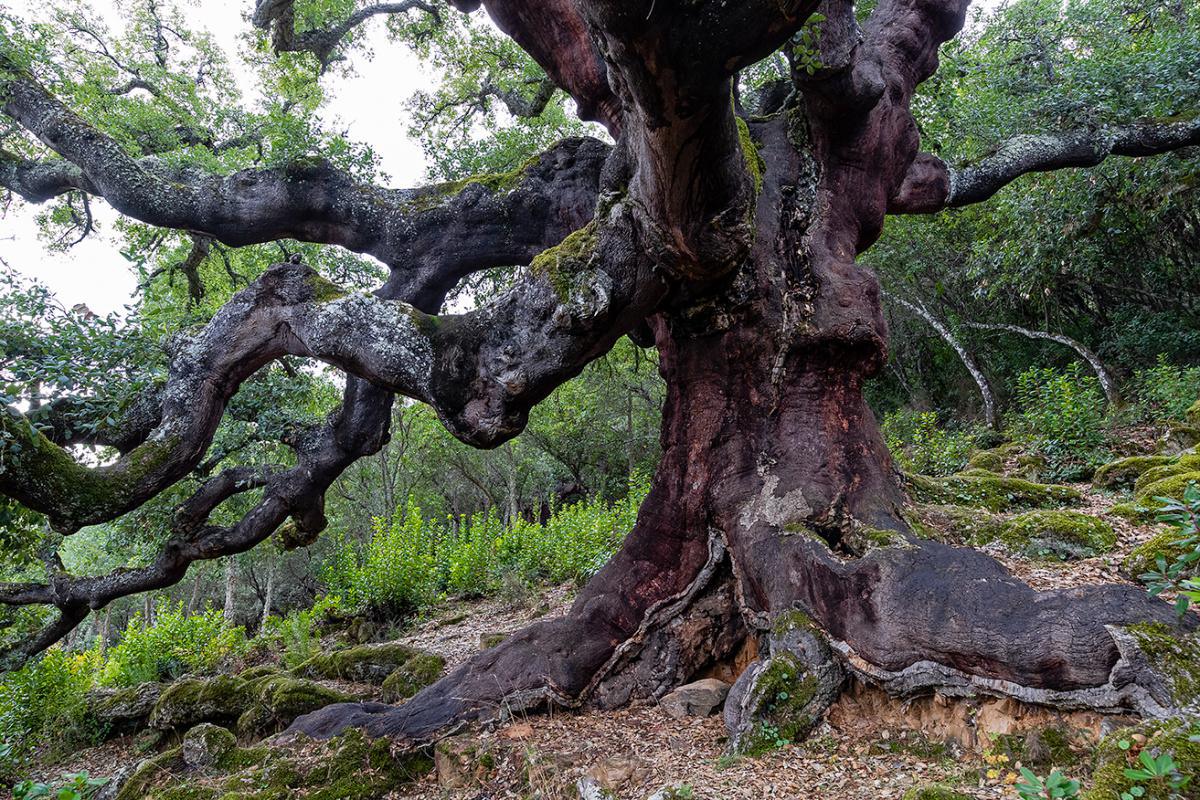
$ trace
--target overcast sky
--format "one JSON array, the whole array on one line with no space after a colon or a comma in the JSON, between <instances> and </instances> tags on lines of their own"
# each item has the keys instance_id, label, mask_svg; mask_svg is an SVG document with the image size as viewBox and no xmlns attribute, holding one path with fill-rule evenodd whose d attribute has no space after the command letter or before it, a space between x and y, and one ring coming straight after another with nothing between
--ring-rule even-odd
<instances>
[{"instance_id":1,"label":"overcast sky","mask_svg":"<svg viewBox=\"0 0 1200 800\"><path fill-rule=\"evenodd\" d=\"M421 63L404 48L386 40L382 16L365 24L367 50L358 46L351 50L351 73L339 72L324 79L330 99L321 116L335 128L348 130L351 138L373 147L392 186L410 186L421 182L426 167L420 147L406 136L406 102L414 92L433 83L430 76L423 73ZM40 208L16 201L0 222L0 257L9 265L48 284L68 307L82 301L99 314L121 310L130 300L135 287L134 276L109 233L114 214L99 202L96 217L102 229L65 253L48 253L39 238L35 218ZM233 66L241 62L237 54L241 35L249 24L241 15L252 3L248 0L177 0L181 8L192 11L192 27L207 29L222 46ZM0 9L11 9L26 20L39 14L45 5L34 0L0 0ZM121 25L117 2L97 0L88 4L116 31ZM975 4L990 8L1002 0L976 0ZM242 86L249 97L252 86Z\"/></svg>"}]
</instances>

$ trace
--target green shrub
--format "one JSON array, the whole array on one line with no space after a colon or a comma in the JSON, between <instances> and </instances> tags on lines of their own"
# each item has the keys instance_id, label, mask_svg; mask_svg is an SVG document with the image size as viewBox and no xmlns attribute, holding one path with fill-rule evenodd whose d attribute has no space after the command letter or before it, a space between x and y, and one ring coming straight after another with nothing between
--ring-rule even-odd
<instances>
[{"instance_id":1,"label":"green shrub","mask_svg":"<svg viewBox=\"0 0 1200 800\"><path fill-rule=\"evenodd\" d=\"M1169 363L1165 355L1159 354L1155 366L1137 371L1132 380L1136 398L1136 408L1142 418L1149 421L1163 421L1183 418L1188 409L1200 398L1200 366L1184 367Z\"/></svg>"},{"instance_id":2,"label":"green shrub","mask_svg":"<svg viewBox=\"0 0 1200 800\"><path fill-rule=\"evenodd\" d=\"M41 657L6 675L0 681L0 775L11 776L37 747L49 742L61 749L83 743L91 744L99 732L87 729L84 694L93 686L101 658L98 652L93 650L74 654L57 647L45 652Z\"/></svg>"},{"instance_id":3,"label":"green shrub","mask_svg":"<svg viewBox=\"0 0 1200 800\"><path fill-rule=\"evenodd\" d=\"M1160 504L1158 519L1174 527L1172 540L1155 557L1155 566L1137 577L1148 586L1151 594L1155 596L1167 591L1177 592L1175 608L1181 616L1192 603L1200 603L1200 577L1197 573L1197 566L1200 562L1200 485L1189 481L1182 490L1180 498L1156 497ZM1151 486L1159 486L1161 482Z\"/></svg>"},{"instance_id":4,"label":"green shrub","mask_svg":"<svg viewBox=\"0 0 1200 800\"><path fill-rule=\"evenodd\" d=\"M1077 480L1090 478L1095 468L1109 460L1111 455L1106 446L1104 401L1099 382L1095 377L1084 375L1079 363L1062 372L1047 368L1030 368L1018 376L1016 391L1018 416L1015 422L1016 433L1028 441L1046 460L1046 476L1052 480Z\"/></svg>"},{"instance_id":5,"label":"green shrub","mask_svg":"<svg viewBox=\"0 0 1200 800\"><path fill-rule=\"evenodd\" d=\"M203 612L188 615L181 604L175 605L162 600L156 608L153 624L146 627L140 614L135 614L126 627L118 644L110 650L101 674L101 683L108 686L131 686L150 681L170 680L188 672L212 672L222 664L245 653L249 647L243 628L226 626L220 610L210 608Z\"/></svg>"},{"instance_id":6,"label":"green shrub","mask_svg":"<svg viewBox=\"0 0 1200 800\"><path fill-rule=\"evenodd\" d=\"M109 780L105 778L91 778L87 772L82 772L62 775L59 780L51 784L27 780L22 781L13 787L12 794L13 800L33 800L33 798L54 798L54 800L84 800L94 796Z\"/></svg>"},{"instance_id":7,"label":"green shrub","mask_svg":"<svg viewBox=\"0 0 1200 800\"><path fill-rule=\"evenodd\" d=\"M391 616L406 616L429 606L444 595L476 596L498 592L515 575L524 583L582 581L594 574L613 554L636 521L637 511L648 490L646 480L635 480L625 499L610 504L599 497L554 509L545 524L519 519L506 528L494 510L445 520L426 520L413 499L390 521L375 519L370 540L358 548L342 542L323 574L328 592L342 597L348 608Z\"/></svg>"},{"instance_id":8,"label":"green shrub","mask_svg":"<svg viewBox=\"0 0 1200 800\"><path fill-rule=\"evenodd\" d=\"M341 601L339 595L328 595L321 598L309 609L292 611L282 618L274 616L268 618L265 627L255 641L266 643L273 650L279 653L281 663L287 668L294 668L307 661L320 652L320 625L331 613L336 613Z\"/></svg>"},{"instance_id":9,"label":"green shrub","mask_svg":"<svg viewBox=\"0 0 1200 800\"><path fill-rule=\"evenodd\" d=\"M964 468L976 444L976 435L968 431L949 431L939 426L937 412L917 412L902 410L885 415L881 427L887 446L893 457L904 471L935 476L944 476L952 474Z\"/></svg>"},{"instance_id":10,"label":"green shrub","mask_svg":"<svg viewBox=\"0 0 1200 800\"><path fill-rule=\"evenodd\" d=\"M335 557L325 570L325 580L330 593L340 596L350 609L392 616L405 616L427 606L437 598L439 589L436 567L435 549L438 536L437 527L425 520L418 505L411 497L403 512L395 515L391 519L377 518L373 521L371 538L358 550L344 541L335 547Z\"/></svg>"}]
</instances>

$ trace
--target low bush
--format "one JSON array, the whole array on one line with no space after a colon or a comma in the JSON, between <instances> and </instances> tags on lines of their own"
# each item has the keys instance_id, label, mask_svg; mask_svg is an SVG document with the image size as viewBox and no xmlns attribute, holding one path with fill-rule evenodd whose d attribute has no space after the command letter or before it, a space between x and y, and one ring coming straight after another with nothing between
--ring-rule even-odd
<instances>
[{"instance_id":1,"label":"low bush","mask_svg":"<svg viewBox=\"0 0 1200 800\"><path fill-rule=\"evenodd\" d=\"M971 431L951 431L940 426L937 413L903 410L886 414L881 425L886 444L895 460L904 471L935 476L945 476L958 472L966 466L972 451L976 446L977 435Z\"/></svg>"},{"instance_id":2,"label":"low bush","mask_svg":"<svg viewBox=\"0 0 1200 800\"><path fill-rule=\"evenodd\" d=\"M244 629L226 625L220 610L212 609L188 615L182 606L163 601L157 605L152 625L147 626L139 613L130 619L117 645L110 650L100 675L100 683L107 686L131 686L150 681L168 680L189 672L212 672L222 664L245 653L248 645Z\"/></svg>"},{"instance_id":3,"label":"low bush","mask_svg":"<svg viewBox=\"0 0 1200 800\"><path fill-rule=\"evenodd\" d=\"M95 650L72 654L56 646L18 670L7 673L0 681L0 776L11 779L35 749L47 743L64 750L79 744L91 743L99 732L90 730L86 722L85 693L92 687L101 656Z\"/></svg>"},{"instance_id":4,"label":"low bush","mask_svg":"<svg viewBox=\"0 0 1200 800\"><path fill-rule=\"evenodd\" d=\"M1017 416L1014 422L1014 433L1029 443L1046 460L1046 478L1053 480L1075 480L1090 479L1096 468L1112 458L1106 444L1106 426L1105 403L1099 382L1095 377L1084 375L1078 363L1064 371L1033 367L1018 376L1016 391Z\"/></svg>"},{"instance_id":5,"label":"low bush","mask_svg":"<svg viewBox=\"0 0 1200 800\"><path fill-rule=\"evenodd\" d=\"M1183 367L1169 363L1165 355L1159 354L1155 366L1136 371L1132 380L1135 396L1134 406L1141 419L1154 422L1181 419L1190 407L1200 399L1200 366Z\"/></svg>"},{"instance_id":6,"label":"low bush","mask_svg":"<svg viewBox=\"0 0 1200 800\"><path fill-rule=\"evenodd\" d=\"M611 503L597 498L553 509L544 524L520 519L506 527L494 509L478 514L442 520L425 520L418 505L412 500L390 520L375 519L370 540L360 547L340 542L324 573L328 593L341 597L348 609L404 617L430 605L444 595L477 596L499 592L516 578L525 583L583 581L592 575L611 557L635 522L637 511L649 487L643 479L632 485L626 499Z\"/></svg>"}]
</instances>

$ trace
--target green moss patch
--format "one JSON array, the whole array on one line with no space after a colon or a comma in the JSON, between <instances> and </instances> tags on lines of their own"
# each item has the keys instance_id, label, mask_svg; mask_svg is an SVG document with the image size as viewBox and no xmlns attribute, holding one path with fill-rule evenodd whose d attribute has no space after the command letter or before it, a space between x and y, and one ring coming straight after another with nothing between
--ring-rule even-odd
<instances>
[{"instance_id":1,"label":"green moss patch","mask_svg":"<svg viewBox=\"0 0 1200 800\"><path fill-rule=\"evenodd\" d=\"M142 764L118 795L118 800L177 800L189 798L220 798L224 800L286 800L290 798L305 798L309 800L374 800L387 796L429 772L433 765L430 754L423 750L393 754L391 741L385 738L368 739L359 731L353 730L326 742L301 741L269 747L235 748L212 769L198 772L185 766L178 748Z\"/></svg>"},{"instance_id":2,"label":"green moss patch","mask_svg":"<svg viewBox=\"0 0 1200 800\"><path fill-rule=\"evenodd\" d=\"M1018 478L1007 477L980 470L969 470L964 472L942 478L911 474L905 476L913 499L919 502L936 504L976 506L996 512L1027 508L1042 508L1076 504L1082 500L1082 494L1070 487L1035 483Z\"/></svg>"},{"instance_id":3,"label":"green moss patch","mask_svg":"<svg viewBox=\"0 0 1200 800\"><path fill-rule=\"evenodd\" d=\"M1004 456L994 450L985 450L977 452L971 456L967 463L968 469L980 469L989 471L995 473L1000 473L1004 470L1005 461Z\"/></svg>"},{"instance_id":4,"label":"green moss patch","mask_svg":"<svg viewBox=\"0 0 1200 800\"><path fill-rule=\"evenodd\" d=\"M1063 560L1086 558L1111 550L1116 542L1116 535L1111 525L1100 519L1080 512L1056 510L1034 510L1019 515L1001 524L996 538L1012 551L1032 558L1057 558Z\"/></svg>"},{"instance_id":5,"label":"green moss patch","mask_svg":"<svg viewBox=\"0 0 1200 800\"><path fill-rule=\"evenodd\" d=\"M1145 471L1137 478L1134 488L1136 494L1140 497L1150 485L1170 477L1193 472L1200 471L1200 454L1192 453L1186 453L1175 457L1168 457L1167 463L1155 466Z\"/></svg>"},{"instance_id":6,"label":"green moss patch","mask_svg":"<svg viewBox=\"0 0 1200 800\"><path fill-rule=\"evenodd\" d=\"M1169 564L1186 553L1187 549L1176 544L1179 534L1175 529L1162 531L1133 549L1122 562L1121 569L1126 576L1135 579L1147 572L1157 569L1157 561L1161 557Z\"/></svg>"},{"instance_id":7,"label":"green moss patch","mask_svg":"<svg viewBox=\"0 0 1200 800\"><path fill-rule=\"evenodd\" d=\"M1136 456L1119 459L1105 464L1098 468L1093 477L1093 484L1100 488L1115 489L1132 487L1138 478L1149 469L1169 464L1173 460L1170 456L1153 455L1151 456Z\"/></svg>"},{"instance_id":8,"label":"green moss patch","mask_svg":"<svg viewBox=\"0 0 1200 800\"><path fill-rule=\"evenodd\" d=\"M394 702L411 697L420 690L438 680L445 669L445 660L440 656L429 653L419 653L395 669L384 681L382 685L385 702Z\"/></svg>"},{"instance_id":9,"label":"green moss patch","mask_svg":"<svg viewBox=\"0 0 1200 800\"><path fill-rule=\"evenodd\" d=\"M1147 721L1135 727L1118 730L1104 739L1096 750L1092 777L1081 796L1082 800L1114 800L1134 786L1133 781L1125 775L1125 770L1136 767L1137 753L1140 749L1149 750L1153 756L1170 752L1183 775L1200 775L1200 742L1190 741L1189 736L1196 733L1195 728L1180 720L1162 721ZM1168 800L1171 796L1165 786L1141 783L1146 790L1142 800ZM1186 796L1194 797L1194 787L1189 784ZM1136 737L1144 737L1144 743L1135 746Z\"/></svg>"},{"instance_id":10,"label":"green moss patch","mask_svg":"<svg viewBox=\"0 0 1200 800\"><path fill-rule=\"evenodd\" d=\"M396 642L363 645L329 653L319 654L295 668L294 673L306 677L320 677L332 679L344 679L377 684L381 684L397 669L418 658L431 655L419 650Z\"/></svg>"},{"instance_id":11,"label":"green moss patch","mask_svg":"<svg viewBox=\"0 0 1200 800\"><path fill-rule=\"evenodd\" d=\"M804 738L820 720L810 709L810 702L815 698L818 686L816 677L806 673L806 669L797 657L786 651L773 657L757 678L753 691L759 696L758 707L753 715L755 722L739 743L738 750L742 755L757 756Z\"/></svg>"},{"instance_id":12,"label":"green moss patch","mask_svg":"<svg viewBox=\"0 0 1200 800\"><path fill-rule=\"evenodd\" d=\"M925 533L918 531L918 535L952 544L965 544L971 542L986 542L995 540L999 534L1002 521L984 508L954 505L920 504L914 508L914 514L924 526Z\"/></svg>"},{"instance_id":13,"label":"green moss patch","mask_svg":"<svg viewBox=\"0 0 1200 800\"><path fill-rule=\"evenodd\" d=\"M1158 503L1156 498L1162 497L1177 500L1182 500L1184 491L1191 482L1200 485L1200 470L1173 475L1151 483L1144 487L1137 495L1137 501L1152 508L1157 507Z\"/></svg>"}]
</instances>

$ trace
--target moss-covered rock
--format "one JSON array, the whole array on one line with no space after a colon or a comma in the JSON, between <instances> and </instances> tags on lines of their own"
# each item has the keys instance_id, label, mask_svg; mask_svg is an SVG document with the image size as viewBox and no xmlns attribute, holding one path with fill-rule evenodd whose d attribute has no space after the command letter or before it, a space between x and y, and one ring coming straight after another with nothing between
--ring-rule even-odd
<instances>
[{"instance_id":1,"label":"moss-covered rock","mask_svg":"<svg viewBox=\"0 0 1200 800\"><path fill-rule=\"evenodd\" d=\"M932 504L977 506L996 512L1025 508L1042 508L1076 504L1082 499L1081 493L1070 487L1035 483L1018 478L1011 478L980 470L969 470L943 478L912 474L905 476L914 500Z\"/></svg>"},{"instance_id":2,"label":"moss-covered rock","mask_svg":"<svg viewBox=\"0 0 1200 800\"><path fill-rule=\"evenodd\" d=\"M1032 453L1022 453L1016 457L1014 469L1010 472L1011 476L1034 482L1040 481L1041 477L1046 469L1047 463L1045 457L1040 454Z\"/></svg>"},{"instance_id":3,"label":"moss-covered rock","mask_svg":"<svg viewBox=\"0 0 1200 800\"><path fill-rule=\"evenodd\" d=\"M996 473L1000 473L1004 470L1005 461L1004 457L994 450L982 450L975 453L971 456L967 463L967 467L971 469L981 469Z\"/></svg>"},{"instance_id":4,"label":"moss-covered rock","mask_svg":"<svg viewBox=\"0 0 1200 800\"><path fill-rule=\"evenodd\" d=\"M1190 740L1189 736L1196 732L1195 726L1179 719L1162 721L1146 721L1135 727L1121 729L1106 737L1096 749L1092 776L1081 796L1081 800L1115 800L1135 784L1124 772L1137 766L1137 754L1143 748L1155 756L1170 752L1182 775L1200 776L1200 742ZM1146 790L1142 800L1168 800L1171 796L1166 786L1142 782L1141 786ZM1186 797L1195 797L1195 788L1188 784ZM1200 779L1193 776L1192 783Z\"/></svg>"},{"instance_id":5,"label":"moss-covered rock","mask_svg":"<svg viewBox=\"0 0 1200 800\"><path fill-rule=\"evenodd\" d=\"M392 672L382 684L384 702L397 702L412 696L422 689L438 680L445 669L445 659L435 654L419 652Z\"/></svg>"},{"instance_id":6,"label":"moss-covered rock","mask_svg":"<svg viewBox=\"0 0 1200 800\"><path fill-rule=\"evenodd\" d=\"M164 774L180 770L184 767L181 747L175 747L151 758L143 760L123 784L116 795L115 800L141 800L151 795L150 787Z\"/></svg>"},{"instance_id":7,"label":"moss-covered rock","mask_svg":"<svg viewBox=\"0 0 1200 800\"><path fill-rule=\"evenodd\" d=\"M1188 424L1200 427L1200 399L1197 400L1185 413L1185 418Z\"/></svg>"},{"instance_id":8,"label":"moss-covered rock","mask_svg":"<svg viewBox=\"0 0 1200 800\"><path fill-rule=\"evenodd\" d=\"M1143 473L1152 468L1166 465L1172 461L1172 457L1159 455L1135 456L1118 459L1103 465L1097 469L1093 477L1093 483L1096 487L1109 489L1130 488Z\"/></svg>"},{"instance_id":9,"label":"moss-covered rock","mask_svg":"<svg viewBox=\"0 0 1200 800\"><path fill-rule=\"evenodd\" d=\"M95 727L109 735L118 735L135 732L145 727L154 707L165 688L163 683L144 683L133 687L113 689L97 689L88 693L86 700L88 715L96 723Z\"/></svg>"},{"instance_id":10,"label":"moss-covered rock","mask_svg":"<svg viewBox=\"0 0 1200 800\"><path fill-rule=\"evenodd\" d=\"M1123 574L1135 580L1142 574L1157 569L1157 561L1161 556L1169 564L1185 553L1187 549L1176 544L1180 534L1175 530L1169 529L1157 533L1150 539L1134 548L1122 561L1121 570Z\"/></svg>"},{"instance_id":11,"label":"moss-covered rock","mask_svg":"<svg viewBox=\"0 0 1200 800\"><path fill-rule=\"evenodd\" d=\"M973 800L970 795L942 784L931 784L923 786L910 788L903 796L903 800Z\"/></svg>"},{"instance_id":12,"label":"moss-covered rock","mask_svg":"<svg viewBox=\"0 0 1200 800\"><path fill-rule=\"evenodd\" d=\"M1178 475L1193 472L1200 471L1200 454L1192 453L1186 453L1169 459L1167 463L1153 467L1142 473L1135 482L1134 490L1136 495L1141 496L1146 488L1151 484Z\"/></svg>"},{"instance_id":13,"label":"moss-covered rock","mask_svg":"<svg viewBox=\"0 0 1200 800\"><path fill-rule=\"evenodd\" d=\"M393 743L388 738L368 739L359 731L353 730L326 742L316 743L306 740L249 748L232 748L212 766L200 773L185 763L179 747L142 764L121 790L117 800L180 800L188 798L218 798L224 800L283 800L300 797L310 800L374 800L388 796L430 771L433 766L430 754L423 750L392 754Z\"/></svg>"},{"instance_id":14,"label":"moss-covered rock","mask_svg":"<svg viewBox=\"0 0 1200 800\"><path fill-rule=\"evenodd\" d=\"M1111 525L1100 519L1080 512L1042 509L1023 513L1001 523L996 538L1010 551L1032 558L1057 558L1063 560L1086 558L1111 550L1116 542L1116 534Z\"/></svg>"},{"instance_id":15,"label":"moss-covered rock","mask_svg":"<svg viewBox=\"0 0 1200 800\"><path fill-rule=\"evenodd\" d=\"M1182 500L1184 492L1188 485L1194 483L1200 486L1200 470L1173 475L1149 484L1140 491L1136 498L1138 503L1153 508L1158 506L1157 498L1161 497L1176 500Z\"/></svg>"},{"instance_id":16,"label":"moss-covered rock","mask_svg":"<svg viewBox=\"0 0 1200 800\"><path fill-rule=\"evenodd\" d=\"M188 730L182 741L182 760L190 767L201 769L212 767L219 763L225 756L236 748L236 738L233 733L225 728L208 723L202 723Z\"/></svg>"},{"instance_id":17,"label":"moss-covered rock","mask_svg":"<svg viewBox=\"0 0 1200 800\"><path fill-rule=\"evenodd\" d=\"M1200 426L1189 424L1172 424L1155 445L1156 452L1168 455L1182 453L1200 445Z\"/></svg>"},{"instance_id":18,"label":"moss-covered rock","mask_svg":"<svg viewBox=\"0 0 1200 800\"><path fill-rule=\"evenodd\" d=\"M992 541L998 536L1002 521L984 508L953 505L919 504L913 508L913 514L919 521L920 527L917 531L919 536L953 544Z\"/></svg>"},{"instance_id":19,"label":"moss-covered rock","mask_svg":"<svg viewBox=\"0 0 1200 800\"><path fill-rule=\"evenodd\" d=\"M284 728L299 716L319 709L331 704L352 701L354 697L312 681L284 675L270 675L252 682L251 691L254 699L238 718L237 727L239 735L249 738L260 737Z\"/></svg>"},{"instance_id":20,"label":"moss-covered rock","mask_svg":"<svg viewBox=\"0 0 1200 800\"><path fill-rule=\"evenodd\" d=\"M362 645L316 656L297 667L293 672L299 676L341 679L380 684L397 669L416 657L428 655L422 651L396 642Z\"/></svg>"},{"instance_id":21,"label":"moss-covered rock","mask_svg":"<svg viewBox=\"0 0 1200 800\"><path fill-rule=\"evenodd\" d=\"M237 674L237 677L247 681L253 681L268 676L280 674L281 670L277 665L271 664L264 664L248 668Z\"/></svg>"},{"instance_id":22,"label":"moss-covered rock","mask_svg":"<svg viewBox=\"0 0 1200 800\"><path fill-rule=\"evenodd\" d=\"M234 722L252 701L249 682L237 677L228 675L220 675L210 678L198 678L184 679L170 685L162 694L154 706L149 721L151 726L160 730L186 729L203 722L211 722L220 724Z\"/></svg>"}]
</instances>

